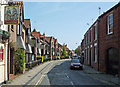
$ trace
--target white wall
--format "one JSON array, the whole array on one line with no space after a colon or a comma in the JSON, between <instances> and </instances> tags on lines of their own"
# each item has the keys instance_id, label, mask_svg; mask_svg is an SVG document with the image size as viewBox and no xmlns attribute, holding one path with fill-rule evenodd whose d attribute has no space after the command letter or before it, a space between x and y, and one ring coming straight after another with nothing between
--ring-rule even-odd
<instances>
[{"instance_id":1,"label":"white wall","mask_svg":"<svg viewBox=\"0 0 120 87\"><path fill-rule=\"evenodd\" d=\"M7 46L6 44L6 48L4 48L4 55L3 53L4 57L3 55L3 61L0 61L0 83L1 83L7 80L8 79L7 76ZM0 0L0 19L1 17L0 21L3 23L1 26L0 24L0 29L3 30L8 31L8 25L4 25L4 8L6 5L1 5L3 4L7 4L7 1L9 0ZM5 47L5 44L0 43L0 48L1 46ZM6 55L5 53L6 50ZM9 43L5 43L7 44Z\"/></svg>"}]
</instances>

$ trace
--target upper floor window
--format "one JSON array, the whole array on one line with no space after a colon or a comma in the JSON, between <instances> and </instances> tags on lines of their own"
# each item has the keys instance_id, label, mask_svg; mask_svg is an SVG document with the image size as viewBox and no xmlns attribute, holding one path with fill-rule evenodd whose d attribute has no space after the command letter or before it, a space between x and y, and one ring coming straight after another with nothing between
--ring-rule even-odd
<instances>
[{"instance_id":1,"label":"upper floor window","mask_svg":"<svg viewBox=\"0 0 120 87\"><path fill-rule=\"evenodd\" d=\"M108 34L112 34L113 32L113 14L110 14L107 18L108 23L107 21L108 30L107 28L108 32L107 30Z\"/></svg>"},{"instance_id":2,"label":"upper floor window","mask_svg":"<svg viewBox=\"0 0 120 87\"><path fill-rule=\"evenodd\" d=\"M91 29L91 41L92 43L93 34L92 36L93 31L92 33L92 27Z\"/></svg>"},{"instance_id":3,"label":"upper floor window","mask_svg":"<svg viewBox=\"0 0 120 87\"><path fill-rule=\"evenodd\" d=\"M90 41L90 32L88 32L88 45Z\"/></svg>"},{"instance_id":4,"label":"upper floor window","mask_svg":"<svg viewBox=\"0 0 120 87\"><path fill-rule=\"evenodd\" d=\"M98 27L97 29L97 23L95 26L95 40L97 40L97 31Z\"/></svg>"}]
</instances>

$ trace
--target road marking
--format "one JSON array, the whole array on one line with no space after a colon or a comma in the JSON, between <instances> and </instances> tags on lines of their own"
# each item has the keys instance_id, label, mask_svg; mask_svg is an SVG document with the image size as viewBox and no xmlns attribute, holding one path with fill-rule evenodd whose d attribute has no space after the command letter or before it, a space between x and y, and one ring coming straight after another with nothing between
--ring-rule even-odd
<instances>
[{"instance_id":1,"label":"road marking","mask_svg":"<svg viewBox=\"0 0 120 87\"><path fill-rule=\"evenodd\" d=\"M44 75L47 74L47 72L43 73L45 74L43 75L41 77L35 85L34 87L35 87L39 84L38 83L42 84L41 83L43 79L46 75ZM49 71L53 64L52 64L45 70Z\"/></svg>"},{"instance_id":2,"label":"road marking","mask_svg":"<svg viewBox=\"0 0 120 87\"><path fill-rule=\"evenodd\" d=\"M71 80L71 84L74 85L72 81Z\"/></svg>"},{"instance_id":3,"label":"road marking","mask_svg":"<svg viewBox=\"0 0 120 87\"><path fill-rule=\"evenodd\" d=\"M41 80L42 80L43 76L43 74L41 77L35 85L34 87L36 87Z\"/></svg>"},{"instance_id":4,"label":"road marking","mask_svg":"<svg viewBox=\"0 0 120 87\"><path fill-rule=\"evenodd\" d=\"M69 77L65 72L66 77L69 79Z\"/></svg>"}]
</instances>

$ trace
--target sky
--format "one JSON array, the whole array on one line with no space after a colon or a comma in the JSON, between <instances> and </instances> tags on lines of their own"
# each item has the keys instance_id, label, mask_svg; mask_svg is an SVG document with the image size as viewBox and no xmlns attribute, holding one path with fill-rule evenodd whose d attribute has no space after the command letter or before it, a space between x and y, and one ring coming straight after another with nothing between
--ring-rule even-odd
<instances>
[{"instance_id":1,"label":"sky","mask_svg":"<svg viewBox=\"0 0 120 87\"><path fill-rule=\"evenodd\" d=\"M79 46L81 42L84 37L85 32L89 29L89 27L93 24L100 14L101 14L106 11L118 3L116 2L25 2L24 5L25 18L27 19L29 18L31 19L32 29L33 31L34 27L38 32L39 30L41 34L45 33L47 37L48 36L53 36L57 39L60 44L67 44L68 48L69 48L72 50L73 50ZM101 7L101 10L99 15L99 13L99 7Z\"/></svg>"}]
</instances>

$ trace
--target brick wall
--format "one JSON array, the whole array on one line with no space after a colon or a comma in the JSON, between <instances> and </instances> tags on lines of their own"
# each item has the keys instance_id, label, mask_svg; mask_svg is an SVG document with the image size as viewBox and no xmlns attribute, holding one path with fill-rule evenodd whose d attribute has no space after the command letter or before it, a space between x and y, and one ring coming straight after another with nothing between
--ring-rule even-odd
<instances>
[{"instance_id":1,"label":"brick wall","mask_svg":"<svg viewBox=\"0 0 120 87\"><path fill-rule=\"evenodd\" d=\"M115 8L112 10L108 12L99 18L99 70L103 72L107 72L107 61L108 63L107 56L107 51L108 49L114 47L112 48L117 48L119 51L120 49L119 43L120 45L119 41L120 43L119 36L120 29L119 27L120 23L119 25L120 19L120 6L116 8ZM107 18L112 12L113 14L113 34L108 35L107 32L108 32L107 29L108 28L107 25Z\"/></svg>"}]
</instances>

